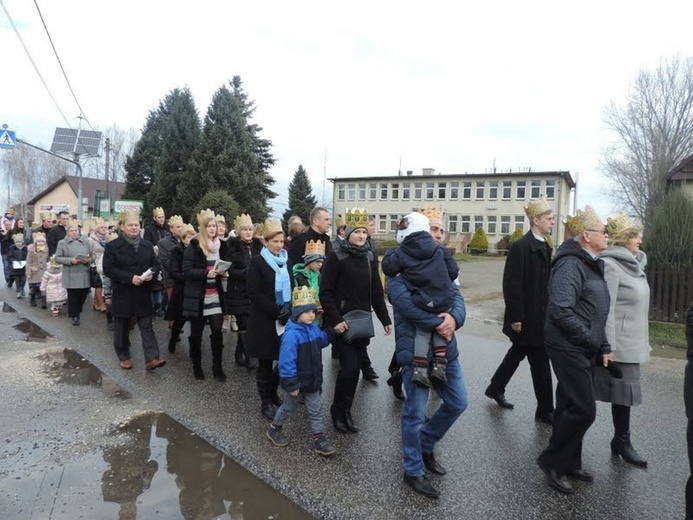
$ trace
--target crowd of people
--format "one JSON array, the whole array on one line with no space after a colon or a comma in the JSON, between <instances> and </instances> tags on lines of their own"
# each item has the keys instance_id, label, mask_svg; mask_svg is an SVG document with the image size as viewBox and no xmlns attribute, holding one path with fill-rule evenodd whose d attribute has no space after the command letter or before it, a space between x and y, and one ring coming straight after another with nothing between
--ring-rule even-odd
<instances>
[{"instance_id":1,"label":"crowd of people","mask_svg":"<svg viewBox=\"0 0 693 520\"><path fill-rule=\"evenodd\" d=\"M195 227L174 214L167 222L163 208L154 208L151 223L142 230L138 212L123 212L114 226L97 218L79 223L66 212L42 215L32 231L9 208L2 220L0 239L5 279L20 300L28 295L31 306L47 307L56 318L66 313L74 326L80 326L85 301L92 291L93 311L105 314L121 369L131 370L130 330L139 327L147 372L164 366L152 320L160 315L169 323L168 353L175 354L185 323L189 322L188 349L194 379L203 380L203 331L208 326L213 379L222 383L227 377L223 370L224 332L233 329L237 334L234 362L254 371L261 412L270 422L265 435L277 447L288 444L283 429L300 403L306 406L315 451L326 456L335 452L325 432L322 401L322 349L330 345L339 364L329 416L336 432L351 435L360 431L352 415L359 378L378 379L368 356L368 346L375 333L373 311L386 336L395 331L395 346L388 382L396 398L405 400L401 414L404 482L417 493L434 499L439 493L426 474L445 475L446 470L434 455L435 447L467 407L467 396L455 331L465 324L465 304L456 282L460 269L443 243L444 233L442 211L431 207L404 216L397 225L397 248L385 252L381 270L387 277L386 291L380 275L381 263L373 238L375 223L366 210L354 208L338 219L334 239L330 214L324 207L313 209L307 226L293 217L286 230L277 218L255 224L249 215L238 215L228 233L225 217L207 209L197 214ZM649 289L645 275L646 255L640 249L642 229L621 213L603 222L589 206L565 220L565 239L554 254L547 238L556 222L548 201L539 198L525 208L531 229L509 249L503 279L505 310L503 330L512 343L484 394L506 410L514 407L505 397L506 386L525 357L529 362L537 405L534 419L553 428L549 444L537 460L550 486L561 493L573 493L571 478L592 483L594 476L581 466L582 439L596 417L596 399L611 403L614 428L611 452L633 466L646 467L648 462L632 447L630 427L630 408L641 404L640 365L649 359L647 320ZM440 396L440 405L430 417L425 416L431 389ZM557 378L555 407L551 367ZM386 297L392 305L393 319L389 315Z\"/></svg>"}]
</instances>

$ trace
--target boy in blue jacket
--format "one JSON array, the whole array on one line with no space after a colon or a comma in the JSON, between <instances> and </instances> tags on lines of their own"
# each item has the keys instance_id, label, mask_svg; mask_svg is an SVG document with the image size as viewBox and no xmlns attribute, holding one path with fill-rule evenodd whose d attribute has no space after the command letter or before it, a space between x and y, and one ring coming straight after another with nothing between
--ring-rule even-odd
<instances>
[{"instance_id":1,"label":"boy in blue jacket","mask_svg":"<svg viewBox=\"0 0 693 520\"><path fill-rule=\"evenodd\" d=\"M324 434L321 390L322 386L322 349L329 345L338 333L343 332L343 323L331 329L322 330L313 323L316 318L317 306L314 292L310 287L294 287L292 294L292 313L282 337L279 356L279 366L280 384L286 393L283 403L277 411L273 420L266 433L267 437L277 446L286 446L288 442L283 432L283 426L297 407L302 396L309 417L314 448L317 453L328 456L334 453L335 449Z\"/></svg>"}]
</instances>

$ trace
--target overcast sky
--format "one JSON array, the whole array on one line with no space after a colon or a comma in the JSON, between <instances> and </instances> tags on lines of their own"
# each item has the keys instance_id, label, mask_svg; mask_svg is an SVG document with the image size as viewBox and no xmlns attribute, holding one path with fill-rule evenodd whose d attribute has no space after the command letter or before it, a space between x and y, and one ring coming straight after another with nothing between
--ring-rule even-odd
<instances>
[{"instance_id":1,"label":"overcast sky","mask_svg":"<svg viewBox=\"0 0 693 520\"><path fill-rule=\"evenodd\" d=\"M254 121L264 128L262 136L273 141L275 190L281 194L274 207L281 213L286 201L286 187L301 162L309 173L316 196L322 201L325 164L327 177L396 174L399 168L420 173L425 166L443 173L485 172L495 165L499 171L529 167L535 170L568 170L579 179L578 205L593 203L604 216L614 209L604 194L606 190L598 168L601 149L613 139L603 123L603 111L609 100L623 101L638 70L656 67L662 57L693 55L693 39L690 35L693 1L585 1L578 3L547 1L443 2L334 2L267 1L255 2L124 0L117 2L86 0L36 0L84 113L94 127L142 128L147 115L173 87L190 87L200 116L204 116L214 91L236 74L241 76L246 90L257 105ZM49 147L55 127L66 125L24 51L4 12L0 9L0 120L25 141ZM78 109L67 88L33 1L2 0L52 93L73 127L77 127ZM327 182L327 198L331 197L332 184Z\"/></svg>"}]
</instances>

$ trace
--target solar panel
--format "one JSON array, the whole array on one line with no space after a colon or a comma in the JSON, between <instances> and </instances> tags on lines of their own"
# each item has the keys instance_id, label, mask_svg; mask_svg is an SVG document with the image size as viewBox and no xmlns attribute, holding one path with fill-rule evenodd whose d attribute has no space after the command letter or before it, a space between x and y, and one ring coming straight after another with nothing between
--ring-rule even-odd
<instances>
[{"instance_id":1,"label":"solar panel","mask_svg":"<svg viewBox=\"0 0 693 520\"><path fill-rule=\"evenodd\" d=\"M102 132L98 132L86 130L78 130L67 128L56 128L51 148L51 152L66 154L76 154L92 156L98 156L101 142Z\"/></svg>"}]
</instances>

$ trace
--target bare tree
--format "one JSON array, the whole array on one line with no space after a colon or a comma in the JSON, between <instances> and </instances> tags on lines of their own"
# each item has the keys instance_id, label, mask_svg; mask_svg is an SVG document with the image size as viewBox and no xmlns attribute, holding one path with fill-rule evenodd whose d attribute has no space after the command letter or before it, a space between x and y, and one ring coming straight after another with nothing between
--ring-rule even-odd
<instances>
[{"instance_id":1,"label":"bare tree","mask_svg":"<svg viewBox=\"0 0 693 520\"><path fill-rule=\"evenodd\" d=\"M612 101L605 110L605 123L617 134L618 140L604 150L601 166L605 176L616 186L612 193L612 199L635 215L647 225L652 210L665 194L666 174L683 159L693 153L693 57L682 58L677 55L664 61L654 70L640 70L624 103L619 105Z\"/></svg>"},{"instance_id":2,"label":"bare tree","mask_svg":"<svg viewBox=\"0 0 693 520\"><path fill-rule=\"evenodd\" d=\"M125 130L120 128L115 124L103 130L103 138L110 138L109 181L125 182L125 171L124 167L127 156L132 154L136 143L139 137L139 133L134 129ZM102 146L102 154L98 157L92 157L84 160L83 166L85 175L89 177L105 179L105 151Z\"/></svg>"}]
</instances>

